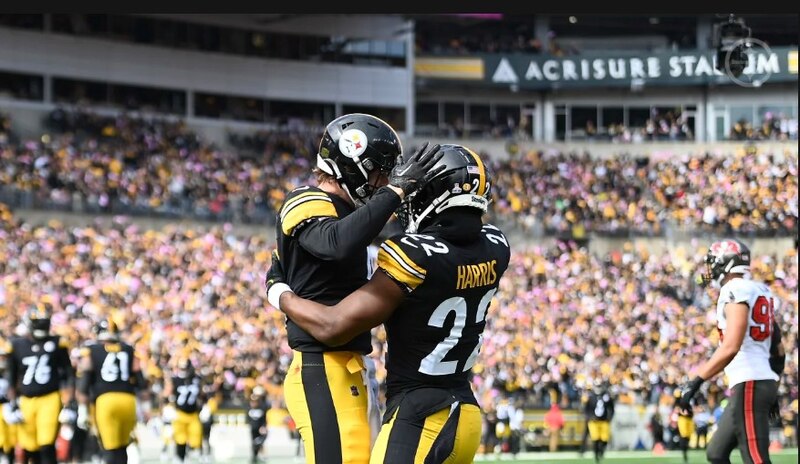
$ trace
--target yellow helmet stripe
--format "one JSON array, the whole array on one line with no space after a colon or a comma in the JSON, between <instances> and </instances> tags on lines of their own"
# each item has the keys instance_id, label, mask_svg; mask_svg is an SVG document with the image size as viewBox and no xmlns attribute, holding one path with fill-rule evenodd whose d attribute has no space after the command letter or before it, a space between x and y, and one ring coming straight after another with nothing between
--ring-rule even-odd
<instances>
[{"instance_id":1,"label":"yellow helmet stripe","mask_svg":"<svg viewBox=\"0 0 800 464\"><path fill-rule=\"evenodd\" d=\"M485 195L486 190L486 171L483 163L479 156L475 152L470 149L465 147L468 153L473 157L477 164L479 168L479 183L477 195L481 196Z\"/></svg>"}]
</instances>

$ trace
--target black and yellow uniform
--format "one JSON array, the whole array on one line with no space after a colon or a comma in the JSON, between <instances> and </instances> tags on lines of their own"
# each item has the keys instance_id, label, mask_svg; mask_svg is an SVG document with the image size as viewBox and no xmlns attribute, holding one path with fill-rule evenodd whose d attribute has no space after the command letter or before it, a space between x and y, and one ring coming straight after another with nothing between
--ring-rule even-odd
<instances>
[{"instance_id":1,"label":"black and yellow uniform","mask_svg":"<svg viewBox=\"0 0 800 464\"><path fill-rule=\"evenodd\" d=\"M80 390L89 396L91 402L94 406L94 421L102 447L108 451L128 447L136 422L136 394L139 378L134 369L134 349L126 343L117 340L92 342L82 348L81 355L89 358L89 368L79 373L78 385Z\"/></svg>"},{"instance_id":2,"label":"black and yellow uniform","mask_svg":"<svg viewBox=\"0 0 800 464\"><path fill-rule=\"evenodd\" d=\"M201 377L196 376L183 377L173 377L172 382L175 408L176 412L175 418L172 423L174 442L179 447L188 446L195 449L200 449L202 444L202 424L199 415L203 401Z\"/></svg>"},{"instance_id":3,"label":"black and yellow uniform","mask_svg":"<svg viewBox=\"0 0 800 464\"><path fill-rule=\"evenodd\" d=\"M472 221L454 220L446 211L418 234L402 234L385 241L378 252L378 270L385 273L406 292L406 297L384 324L387 334L387 406L382 427L371 456L371 464L398 464L432 462L465 463L472 462L481 438L481 412L468 381L480 350L487 312L502 275L508 267L510 252L507 240L496 226L481 224L479 216L471 216Z\"/></svg>"},{"instance_id":4,"label":"black and yellow uniform","mask_svg":"<svg viewBox=\"0 0 800 464\"><path fill-rule=\"evenodd\" d=\"M36 452L44 447L54 447L59 427L58 418L62 408L62 399L59 390L65 385L70 386L74 379L74 371L69 358L68 343L58 336L49 335L44 337L33 339L25 337L12 339L9 354L8 377L11 388L15 388L23 418L23 422L18 429L18 438L23 449L28 452Z\"/></svg>"},{"instance_id":5,"label":"black and yellow uniform","mask_svg":"<svg viewBox=\"0 0 800 464\"><path fill-rule=\"evenodd\" d=\"M605 449L610 439L610 423L613 417L614 411L614 401L610 394L605 390L598 390L590 393L585 406L586 415L590 418L587 425L589 431L589 435L594 444L595 460L598 461L603 457Z\"/></svg>"},{"instance_id":6,"label":"black and yellow uniform","mask_svg":"<svg viewBox=\"0 0 800 464\"><path fill-rule=\"evenodd\" d=\"M677 427L680 440L680 447L683 453L683 458L684 462L688 462L688 450L691 437L695 433L694 413L693 408L695 400L693 398L690 402L691 407L687 409L683 409L678 406L678 401L680 400L681 392L676 389L674 394L675 398L674 412L677 416Z\"/></svg>"},{"instance_id":7,"label":"black and yellow uniform","mask_svg":"<svg viewBox=\"0 0 800 464\"><path fill-rule=\"evenodd\" d=\"M366 283L368 278L367 248L400 204L400 197L387 187L378 189L366 205L356 209L345 200L315 187L297 188L288 194L281 208L277 223L277 249L284 267L286 282L297 295L322 304L333 305ZM284 383L287 408L303 438L307 462L321 464L365 463L369 461L371 438L368 416L368 392L365 385L366 373L364 358L372 349L369 330L341 346L329 347L315 339L287 318L288 343L295 353Z\"/></svg>"},{"instance_id":8,"label":"black and yellow uniform","mask_svg":"<svg viewBox=\"0 0 800 464\"><path fill-rule=\"evenodd\" d=\"M14 455L14 451L17 444L17 429L18 425L14 423L9 424L5 420L3 414L0 414L0 449L7 458L9 463L13 463L15 459ZM0 377L0 406L4 405L9 402L7 395L9 385L8 380L3 377Z\"/></svg>"}]
</instances>

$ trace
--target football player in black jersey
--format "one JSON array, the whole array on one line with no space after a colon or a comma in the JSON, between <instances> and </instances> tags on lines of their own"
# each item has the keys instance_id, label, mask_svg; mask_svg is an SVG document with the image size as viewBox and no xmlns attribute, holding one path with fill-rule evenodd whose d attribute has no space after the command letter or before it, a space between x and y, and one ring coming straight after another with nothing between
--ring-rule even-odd
<instances>
[{"instance_id":1,"label":"football player in black jersey","mask_svg":"<svg viewBox=\"0 0 800 464\"><path fill-rule=\"evenodd\" d=\"M197 374L191 361L187 358L183 358L178 361L176 373L171 377L167 377L165 383L164 396L173 404L176 411L176 415L172 423L173 433L173 438L176 448L176 455L182 463L185 459L187 452L187 444L190 448L199 450L202 445L202 423L199 416L204 400L201 377Z\"/></svg>"},{"instance_id":2,"label":"football player in black jersey","mask_svg":"<svg viewBox=\"0 0 800 464\"><path fill-rule=\"evenodd\" d=\"M402 153L401 141L393 129L379 118L364 114L349 114L337 118L328 125L320 142L317 164L318 187L306 186L298 188L288 194L280 210L276 226L277 250L283 262L286 282L299 295L322 304L335 304L365 283L368 277L367 247L381 231L404 197L424 183L438 150L425 146L398 166L398 158ZM295 354L283 385L287 407L303 439L308 462L320 464L368 463L372 437L368 417L370 413L363 356L372 351L369 328L338 347L326 346L300 327L289 316L286 323L289 344Z\"/></svg>"},{"instance_id":3,"label":"football player in black jersey","mask_svg":"<svg viewBox=\"0 0 800 464\"><path fill-rule=\"evenodd\" d=\"M407 231L387 240L381 245L378 256L378 269L369 282L332 307L305 299L285 288L278 297L279 309L315 338L331 346L340 346L383 322L387 333L387 406L382 427L371 456L371 463L401 464L419 462L472 463L481 437L481 412L468 380L480 351L488 308L509 262L510 250L507 239L497 227L481 222L488 206L491 181L480 156L460 145L441 145L440 150L442 157L433 168L437 172L426 185L406 199L398 214ZM273 253L273 265L269 272L275 281L281 281L282 263Z\"/></svg>"},{"instance_id":4,"label":"football player in black jersey","mask_svg":"<svg viewBox=\"0 0 800 464\"><path fill-rule=\"evenodd\" d=\"M680 405L681 389L675 389L673 393L675 400L673 405L672 418L673 416L677 425L679 439L680 441L679 446L682 452L684 463L688 463L688 454L689 444L691 437L695 432L694 413L694 407L696 404L696 397L692 399L687 407Z\"/></svg>"},{"instance_id":5,"label":"football player in black jersey","mask_svg":"<svg viewBox=\"0 0 800 464\"><path fill-rule=\"evenodd\" d=\"M12 464L16 461L14 452L17 444L17 430L18 424L21 420L21 414L14 414L14 412L20 413L18 409L14 408L14 405L10 404L7 396L9 383L6 378L6 374L8 363L8 354L7 350L9 345L5 340L0 340L0 405L11 413L7 420L4 414L0 414L0 450L6 458L8 464Z\"/></svg>"},{"instance_id":6,"label":"football player in black jersey","mask_svg":"<svg viewBox=\"0 0 800 464\"><path fill-rule=\"evenodd\" d=\"M77 426L85 430L88 420L89 405L94 404L94 421L101 445L104 451L104 461L108 464L124 464L128 462L127 450L137 419L136 393L142 390L145 414L149 409L149 393L145 386L145 380L132 346L121 340L118 327L111 319L103 319L95 325L96 341L89 342L81 350L81 357L79 362L77 387L79 404Z\"/></svg>"},{"instance_id":7,"label":"football player in black jersey","mask_svg":"<svg viewBox=\"0 0 800 464\"><path fill-rule=\"evenodd\" d=\"M604 456L605 449L610 439L610 423L613 418L615 402L611 394L605 381L599 379L595 379L594 386L585 405L585 415L590 418L587 425L592 443L593 441L595 461L600 462Z\"/></svg>"},{"instance_id":8,"label":"football player in black jersey","mask_svg":"<svg viewBox=\"0 0 800 464\"><path fill-rule=\"evenodd\" d=\"M27 459L36 463L49 464L56 464L56 454L55 443L59 429L59 419L63 405L74 399L74 373L66 340L50 333L51 311L49 304L38 304L28 309L23 317L27 332L25 336L12 339L8 347L9 359L7 377L9 384L8 396L9 404L14 404L19 396L19 408L23 422L18 427L19 442L25 451Z\"/></svg>"}]
</instances>

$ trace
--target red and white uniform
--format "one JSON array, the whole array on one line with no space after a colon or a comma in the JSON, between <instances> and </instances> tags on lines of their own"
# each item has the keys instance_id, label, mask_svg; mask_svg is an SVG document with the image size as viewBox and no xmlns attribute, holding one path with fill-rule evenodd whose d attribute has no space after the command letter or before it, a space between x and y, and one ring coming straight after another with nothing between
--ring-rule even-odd
<instances>
[{"instance_id":1,"label":"red and white uniform","mask_svg":"<svg viewBox=\"0 0 800 464\"><path fill-rule=\"evenodd\" d=\"M725 306L729 303L745 303L748 307L748 324L742 344L734 359L725 367L724 371L728 379L729 388L746 381L757 380L778 380L778 376L772 371L769 363L771 343L771 335L774 315L773 311L775 306L778 302L766 285L746 278L734 278L722 286L717 304L717 325L722 339L725 335L727 324L725 313Z\"/></svg>"}]
</instances>

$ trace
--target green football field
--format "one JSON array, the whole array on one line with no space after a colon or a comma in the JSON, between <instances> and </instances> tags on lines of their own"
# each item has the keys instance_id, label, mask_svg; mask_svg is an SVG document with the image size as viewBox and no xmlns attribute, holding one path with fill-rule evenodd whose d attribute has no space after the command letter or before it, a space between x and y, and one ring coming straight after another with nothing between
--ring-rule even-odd
<instances>
[{"instance_id":1,"label":"green football field","mask_svg":"<svg viewBox=\"0 0 800 464\"><path fill-rule=\"evenodd\" d=\"M563 452L555 453L543 452L529 453L520 453L515 460L509 454L498 457L494 455L477 456L474 462L484 464L503 464L511 462L521 464L540 464L544 462L556 462L560 464L594 464L592 453L586 453L581 459L576 452ZM681 452L669 451L662 455L656 455L648 451L611 451L606 453L606 457L600 464L683 464ZM798 462L798 448L793 448L770 453L772 464L793 464ZM269 456L261 463L270 464L301 464L306 461L302 458L279 456ZM703 464L707 462L703 451L699 450L689 452L689 464ZM242 459L231 459L217 462L215 464L249 464L250 460ZM733 452L731 462L737 464L743 462L737 450ZM152 459L141 459L140 464L157 464L160 460ZM187 463L200 463L196 460L187 459Z\"/></svg>"},{"instance_id":2,"label":"green football field","mask_svg":"<svg viewBox=\"0 0 800 464\"><path fill-rule=\"evenodd\" d=\"M541 453L525 453L518 456L515 461L508 457L497 458L493 456L477 456L475 463L495 464L512 462L522 464L530 463L555 462L559 464L594 464L593 454L587 452L582 459L574 452L553 453L543 452ZM606 452L606 456L600 464L683 464L682 453L674 451L669 451L662 455L655 455L651 452L645 451L625 451L613 452ZM771 453L770 456L773 464L794 464L798 462L798 450L794 448ZM689 464L702 464L707 462L703 450L689 451ZM737 450L731 455L731 462L735 464L743 462Z\"/></svg>"}]
</instances>

